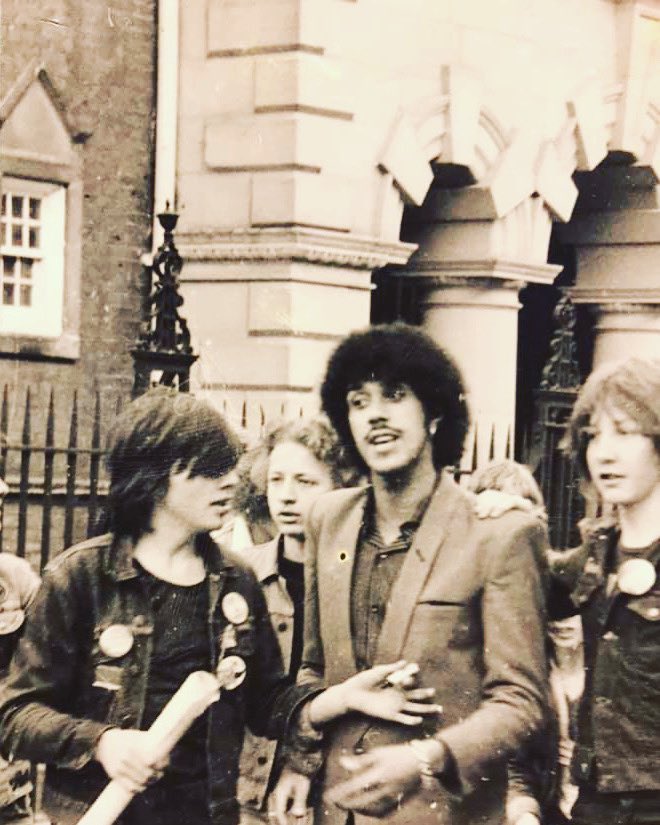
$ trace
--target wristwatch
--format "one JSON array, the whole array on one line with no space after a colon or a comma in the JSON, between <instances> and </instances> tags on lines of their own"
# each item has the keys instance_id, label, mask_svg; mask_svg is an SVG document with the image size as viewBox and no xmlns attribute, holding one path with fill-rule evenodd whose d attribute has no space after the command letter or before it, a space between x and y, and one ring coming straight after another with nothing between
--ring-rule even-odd
<instances>
[{"instance_id":1,"label":"wristwatch","mask_svg":"<svg viewBox=\"0 0 660 825\"><path fill-rule=\"evenodd\" d=\"M442 741L433 738L422 740L418 739L410 740L408 743L418 760L422 787L427 788L435 788L444 769L446 763L447 751L446 747ZM442 749L438 752L438 746Z\"/></svg>"}]
</instances>

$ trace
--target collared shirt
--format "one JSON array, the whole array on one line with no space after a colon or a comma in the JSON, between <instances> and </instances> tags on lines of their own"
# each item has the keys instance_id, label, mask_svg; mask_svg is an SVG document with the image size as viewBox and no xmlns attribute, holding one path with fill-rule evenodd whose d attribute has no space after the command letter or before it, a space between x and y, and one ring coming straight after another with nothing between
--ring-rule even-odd
<instances>
[{"instance_id":1,"label":"collared shirt","mask_svg":"<svg viewBox=\"0 0 660 825\"><path fill-rule=\"evenodd\" d=\"M378 528L373 488L369 488L362 525L359 536L351 592L351 619L354 650L357 665L360 670L371 667L374 661L379 637L392 587L399 573L423 516L428 506L432 494L421 501L412 518L400 525L399 534L392 543L385 543Z\"/></svg>"}]
</instances>

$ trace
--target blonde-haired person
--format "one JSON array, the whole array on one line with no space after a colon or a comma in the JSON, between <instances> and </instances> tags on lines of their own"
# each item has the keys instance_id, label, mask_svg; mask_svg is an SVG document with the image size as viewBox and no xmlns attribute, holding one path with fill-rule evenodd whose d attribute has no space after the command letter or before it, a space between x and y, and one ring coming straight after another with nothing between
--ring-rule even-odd
<instances>
[{"instance_id":1,"label":"blonde-haired person","mask_svg":"<svg viewBox=\"0 0 660 825\"><path fill-rule=\"evenodd\" d=\"M280 645L285 666L294 679L300 665L302 649L304 594L304 563L305 523L311 507L322 494L355 481L356 472L348 463L334 431L326 417L320 416L282 422L271 428L260 445L254 449L252 464L263 476L264 495L270 517L277 533L273 539L259 545L244 547L238 554L252 567L262 585L272 623ZM243 823L264 818L266 797L277 772L276 757L277 743L248 733L242 753L238 793Z\"/></svg>"},{"instance_id":2,"label":"blonde-haired person","mask_svg":"<svg viewBox=\"0 0 660 825\"><path fill-rule=\"evenodd\" d=\"M580 548L551 557L554 587L549 604L555 615L581 614L584 634L585 656L585 687L577 718L577 741L572 763L573 776L580 790L571 815L574 823L585 825L660 823L660 764L658 746L660 733L660 587L658 572L660 564L660 358L634 358L605 364L590 376L578 396L569 425L570 448L585 482L590 485L606 509L615 515L582 526L584 541Z\"/></svg>"}]
</instances>

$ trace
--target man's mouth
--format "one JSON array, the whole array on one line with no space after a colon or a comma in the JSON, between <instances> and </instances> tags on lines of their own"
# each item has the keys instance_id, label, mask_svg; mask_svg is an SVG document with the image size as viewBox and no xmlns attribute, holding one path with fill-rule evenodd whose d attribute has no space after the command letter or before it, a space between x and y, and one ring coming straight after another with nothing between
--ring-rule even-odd
<instances>
[{"instance_id":1,"label":"man's mouth","mask_svg":"<svg viewBox=\"0 0 660 825\"><path fill-rule=\"evenodd\" d=\"M290 523L297 522L300 518L300 514L290 511L285 511L278 513L277 517L279 521L286 523Z\"/></svg>"},{"instance_id":2,"label":"man's mouth","mask_svg":"<svg viewBox=\"0 0 660 825\"><path fill-rule=\"evenodd\" d=\"M397 434L391 431L380 430L369 433L367 440L370 445L380 445L390 443L398 438Z\"/></svg>"}]
</instances>

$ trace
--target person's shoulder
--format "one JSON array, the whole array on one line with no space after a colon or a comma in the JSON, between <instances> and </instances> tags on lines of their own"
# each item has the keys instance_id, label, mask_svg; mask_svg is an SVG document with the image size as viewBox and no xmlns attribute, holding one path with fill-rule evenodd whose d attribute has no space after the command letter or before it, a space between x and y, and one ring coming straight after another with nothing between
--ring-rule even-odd
<instances>
[{"instance_id":1,"label":"person's shoulder","mask_svg":"<svg viewBox=\"0 0 660 825\"><path fill-rule=\"evenodd\" d=\"M275 537L274 539L260 544L244 547L239 550L234 550L233 554L239 561L246 565L255 572L257 578L261 581L272 575L277 573L277 561L279 537Z\"/></svg>"},{"instance_id":2,"label":"person's shoulder","mask_svg":"<svg viewBox=\"0 0 660 825\"><path fill-rule=\"evenodd\" d=\"M351 510L355 507L363 505L367 497L369 488L368 484L360 487L340 488L324 493L317 499L312 508L312 515L316 518L335 518L343 512Z\"/></svg>"},{"instance_id":3,"label":"person's shoulder","mask_svg":"<svg viewBox=\"0 0 660 825\"><path fill-rule=\"evenodd\" d=\"M113 535L108 533L99 536L90 538L74 545L63 551L50 560L45 569L45 573L56 573L64 569L98 563L106 556L113 544Z\"/></svg>"}]
</instances>

